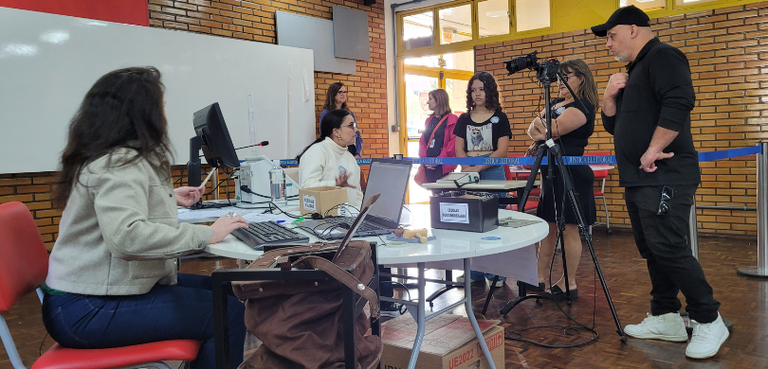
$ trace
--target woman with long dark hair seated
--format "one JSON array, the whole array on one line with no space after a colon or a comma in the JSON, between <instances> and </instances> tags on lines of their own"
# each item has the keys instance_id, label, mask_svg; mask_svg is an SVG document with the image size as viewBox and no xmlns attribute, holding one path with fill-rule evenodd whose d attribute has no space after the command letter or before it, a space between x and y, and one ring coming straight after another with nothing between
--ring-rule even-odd
<instances>
[{"instance_id":1,"label":"woman with long dark hair seated","mask_svg":"<svg viewBox=\"0 0 768 369\"><path fill-rule=\"evenodd\" d=\"M348 151L347 147L354 144L357 130L353 115L348 110L338 109L325 114L321 121L319 138L305 148L297 157L299 164L299 183L302 188L324 186L339 186L348 188L348 203L359 209L361 206L363 195L360 189L361 177L361 171L354 156Z\"/></svg>"},{"instance_id":2,"label":"woman with long dark hair seated","mask_svg":"<svg viewBox=\"0 0 768 369\"><path fill-rule=\"evenodd\" d=\"M363 194L360 189L361 171L354 156L348 151L347 147L353 144L356 136L357 130L353 115L348 110L338 109L329 112L323 116L320 126L320 136L303 150L296 158L299 163L299 182L302 187L333 186L347 187L348 193L348 203L359 209L362 202ZM381 302L381 314L390 316L395 315L404 310L400 304L394 304L390 302ZM380 282L380 295L390 297L394 296L390 277L381 277ZM390 269L379 266L379 270L388 273Z\"/></svg>"},{"instance_id":3,"label":"woman with long dark hair seated","mask_svg":"<svg viewBox=\"0 0 768 369\"><path fill-rule=\"evenodd\" d=\"M44 286L43 320L48 332L61 346L84 349L117 347L170 339L193 339L203 342L197 358L190 368L214 368L215 362L211 277L177 273L177 257L202 251L208 244L220 241L236 228L247 227L247 222L240 216L222 217L209 226L177 222L177 205L190 206L201 198L202 188L184 187L173 189L170 163L171 151L168 137L160 72L153 67L118 69L101 77L88 92L70 124L67 144L62 156L54 196L55 204L63 209L58 238L50 254L48 275ZM230 356L235 369L242 360L245 333L243 304L231 295L229 305Z\"/></svg>"}]
</instances>

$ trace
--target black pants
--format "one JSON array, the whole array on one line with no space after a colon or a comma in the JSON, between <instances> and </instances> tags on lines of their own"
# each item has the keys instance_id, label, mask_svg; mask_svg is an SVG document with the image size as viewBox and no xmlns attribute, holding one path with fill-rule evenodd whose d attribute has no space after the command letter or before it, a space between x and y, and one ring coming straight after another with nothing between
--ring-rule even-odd
<instances>
[{"instance_id":1,"label":"black pants","mask_svg":"<svg viewBox=\"0 0 768 369\"><path fill-rule=\"evenodd\" d=\"M700 323L709 323L715 320L720 303L713 298L713 291L706 279L698 260L693 257L689 241L689 215L697 185L685 185L681 186L668 186L674 190L674 195L666 202L671 206L667 215L657 215L661 199L662 186L636 187L625 188L625 199L636 244L641 256L646 259L652 286L651 314L656 315L679 311L682 306L677 293L682 292L686 299L686 310L691 318Z\"/></svg>"}]
</instances>

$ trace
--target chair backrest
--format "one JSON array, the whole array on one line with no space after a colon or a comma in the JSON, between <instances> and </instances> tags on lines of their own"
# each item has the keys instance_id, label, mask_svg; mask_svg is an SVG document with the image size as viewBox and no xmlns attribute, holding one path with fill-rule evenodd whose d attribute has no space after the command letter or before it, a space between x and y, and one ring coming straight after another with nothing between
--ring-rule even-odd
<instances>
[{"instance_id":1,"label":"chair backrest","mask_svg":"<svg viewBox=\"0 0 768 369\"><path fill-rule=\"evenodd\" d=\"M593 170L595 179L603 179L607 177L608 176L608 172L607 168L602 170ZM606 156L611 155L610 151L597 151L599 152L594 152L584 153L583 156Z\"/></svg>"},{"instance_id":2,"label":"chair backrest","mask_svg":"<svg viewBox=\"0 0 768 369\"><path fill-rule=\"evenodd\" d=\"M506 180L521 180L529 178L529 172L513 172L509 171L514 167L506 164L504 167L505 176ZM522 157L525 155L516 153L508 155L510 157Z\"/></svg>"},{"instance_id":3,"label":"chair backrest","mask_svg":"<svg viewBox=\"0 0 768 369\"><path fill-rule=\"evenodd\" d=\"M29 210L22 202L10 202L0 205L0 313L4 314L10 309L19 297L33 290L43 283L46 277L48 268L48 254L36 224Z\"/></svg>"}]
</instances>

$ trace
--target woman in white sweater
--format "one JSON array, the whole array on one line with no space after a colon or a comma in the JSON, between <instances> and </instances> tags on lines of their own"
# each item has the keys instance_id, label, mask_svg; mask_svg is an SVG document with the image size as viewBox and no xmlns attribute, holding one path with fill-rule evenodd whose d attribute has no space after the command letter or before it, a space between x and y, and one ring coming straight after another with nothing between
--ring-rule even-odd
<instances>
[{"instance_id":1,"label":"woman in white sweater","mask_svg":"<svg viewBox=\"0 0 768 369\"><path fill-rule=\"evenodd\" d=\"M348 151L347 147L354 144L357 130L353 115L348 110L336 109L326 114L321 121L320 127L321 133L319 138L304 149L302 153L297 156L299 163L299 178L300 186L304 188L323 186L333 186L348 187L348 204L360 208L363 196L360 186L361 172L354 156Z\"/></svg>"}]
</instances>

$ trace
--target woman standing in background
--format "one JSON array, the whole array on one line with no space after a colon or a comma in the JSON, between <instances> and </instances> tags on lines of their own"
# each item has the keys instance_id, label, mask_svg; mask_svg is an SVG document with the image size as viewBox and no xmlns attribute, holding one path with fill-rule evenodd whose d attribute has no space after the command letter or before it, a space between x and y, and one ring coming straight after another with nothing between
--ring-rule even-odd
<instances>
[{"instance_id":1,"label":"woman standing in background","mask_svg":"<svg viewBox=\"0 0 768 369\"><path fill-rule=\"evenodd\" d=\"M598 102L597 87L587 63L579 59L571 59L560 63L559 70L576 96L572 95L563 82L559 79L558 84L560 97L552 100L551 120L552 138L560 145L563 156L582 156L594 129L595 107ZM556 207L562 211L566 223L563 238L567 266L569 289L572 297L577 297L577 284L575 278L582 251L582 244L576 217L569 202L565 197L565 187L562 175L553 179L542 175L542 188L537 215L549 223L549 235L542 241L538 257L538 265L539 289L543 289L549 279L551 262L558 238L557 219L561 214L556 213ZM591 168L585 165L573 165L565 167L571 176L573 184L586 225L592 225L596 219L596 212L593 192L594 174ZM545 111L542 111L529 125L528 135L536 141L546 140ZM565 281L558 276L551 287L550 292L556 297L563 296L565 289ZM543 164L540 168L543 175L548 170Z\"/></svg>"},{"instance_id":2,"label":"woman standing in background","mask_svg":"<svg viewBox=\"0 0 768 369\"><path fill-rule=\"evenodd\" d=\"M423 158L426 157L455 157L455 141L456 137L453 132L458 118L455 114L452 114L447 93L444 89L437 89L430 92L427 104L429 109L433 112L427 119L425 125L425 130L422 134L419 144L419 156ZM435 182L446 174L454 171L457 165L422 165L418 171L424 171L424 182L430 183Z\"/></svg>"},{"instance_id":3,"label":"woman standing in background","mask_svg":"<svg viewBox=\"0 0 768 369\"><path fill-rule=\"evenodd\" d=\"M510 125L506 114L502 111L496 81L489 72L478 72L469 81L466 93L467 103L467 113L462 114L458 119L454 131L456 137L455 144L456 157L506 157L511 133ZM503 166L483 165L462 165L462 172L478 172L481 180L506 180ZM485 273L472 271L471 276L471 281L480 281ZM497 287L501 287L506 279L502 277L497 283ZM490 279L494 276L486 273L485 277Z\"/></svg>"},{"instance_id":4,"label":"woman standing in background","mask_svg":"<svg viewBox=\"0 0 768 369\"><path fill-rule=\"evenodd\" d=\"M319 124L321 127L323 118L330 111L339 109L348 110L347 103L348 89L342 82L335 82L330 85L327 91L324 105L319 120ZM355 134L355 139L353 144L347 147L351 154L357 158L360 158L363 150L363 141L359 129ZM356 123L356 118L352 112L352 118Z\"/></svg>"}]
</instances>

